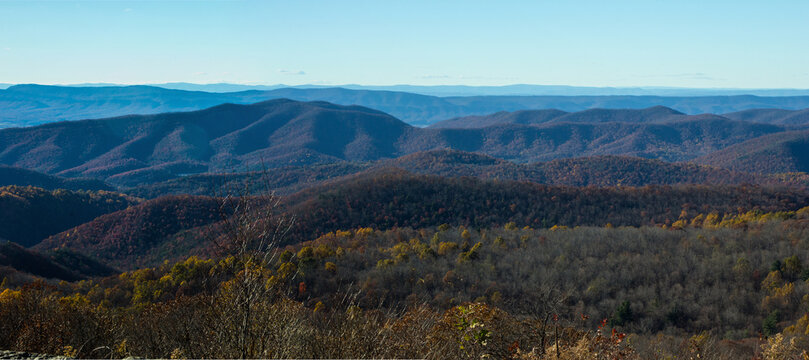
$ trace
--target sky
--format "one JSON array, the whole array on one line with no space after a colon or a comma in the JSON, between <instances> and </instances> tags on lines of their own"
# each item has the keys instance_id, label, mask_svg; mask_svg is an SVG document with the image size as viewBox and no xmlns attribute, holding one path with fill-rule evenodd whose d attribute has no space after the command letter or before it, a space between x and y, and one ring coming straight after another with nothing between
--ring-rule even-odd
<instances>
[{"instance_id":1,"label":"sky","mask_svg":"<svg viewBox=\"0 0 809 360\"><path fill-rule=\"evenodd\" d=\"M180 1L70 1L0 0L0 83L30 83L53 84L99 83L140 84L172 82L261 84L462 85L492 85L525 84L628 87L641 86L712 88L809 88L809 1L682 0L674 1L543 1L410 0L406 1L272 1L206 0Z\"/></svg>"}]
</instances>

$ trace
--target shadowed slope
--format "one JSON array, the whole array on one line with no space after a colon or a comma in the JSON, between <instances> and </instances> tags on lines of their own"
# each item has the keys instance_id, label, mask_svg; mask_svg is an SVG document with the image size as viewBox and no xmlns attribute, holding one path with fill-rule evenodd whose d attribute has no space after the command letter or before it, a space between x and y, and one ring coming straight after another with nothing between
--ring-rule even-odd
<instances>
[{"instance_id":1,"label":"shadowed slope","mask_svg":"<svg viewBox=\"0 0 809 360\"><path fill-rule=\"evenodd\" d=\"M695 160L699 163L745 172L771 174L776 173L799 172L809 172L809 131L796 131L769 135L747 141Z\"/></svg>"},{"instance_id":2,"label":"shadowed slope","mask_svg":"<svg viewBox=\"0 0 809 360\"><path fill-rule=\"evenodd\" d=\"M105 215L87 223L47 238L34 248L44 250L65 248L97 258L122 268L131 268L133 264L142 265L149 259L151 264L158 263L164 260L191 254L200 246L199 242L204 238L205 226L221 220L219 209L221 204L220 199L205 197L179 196L169 196L145 202L127 209ZM204 227L197 233L190 237L188 231L198 227ZM141 261L132 261L136 258Z\"/></svg>"},{"instance_id":3,"label":"shadowed slope","mask_svg":"<svg viewBox=\"0 0 809 360\"><path fill-rule=\"evenodd\" d=\"M30 170L0 165L0 186L14 185L23 186L31 186L38 187L50 190L60 189L77 190L115 190L111 186L101 181L93 179L82 179L78 178L74 179L58 177Z\"/></svg>"},{"instance_id":4,"label":"shadowed slope","mask_svg":"<svg viewBox=\"0 0 809 360\"><path fill-rule=\"evenodd\" d=\"M6 266L23 273L45 278L73 281L95 276L107 276L114 274L116 270L80 254L62 250L55 251L48 253L40 253L23 247L11 242L0 240L0 266Z\"/></svg>"},{"instance_id":5,"label":"shadowed slope","mask_svg":"<svg viewBox=\"0 0 809 360\"><path fill-rule=\"evenodd\" d=\"M0 188L0 237L18 243L23 246L31 246L48 236L89 221L101 215L124 209L138 201L122 194L102 191L98 192L77 192L65 190L48 191L38 188L30 187L6 186Z\"/></svg>"}]
</instances>

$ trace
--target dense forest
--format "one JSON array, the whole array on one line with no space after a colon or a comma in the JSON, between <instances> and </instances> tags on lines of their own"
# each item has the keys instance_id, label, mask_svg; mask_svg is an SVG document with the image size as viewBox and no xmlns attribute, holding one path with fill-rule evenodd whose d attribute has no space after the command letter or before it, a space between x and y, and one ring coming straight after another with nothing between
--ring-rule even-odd
<instances>
[{"instance_id":1,"label":"dense forest","mask_svg":"<svg viewBox=\"0 0 809 360\"><path fill-rule=\"evenodd\" d=\"M809 301L809 267L807 262L809 207L797 211L768 213L757 211L719 216L715 213L684 214L671 226L521 228L510 222L502 227L479 229L445 225L421 229L401 228L386 231L364 228L332 232L314 240L277 249L262 247L253 235L275 228L283 219L258 228L237 222L226 232L232 255L209 260L196 257L99 279L53 284L38 282L20 286L4 281L0 302L0 347L90 357L124 356L177 357L347 357L513 358L524 359L554 358L577 359L599 355L605 358L796 358L809 343L806 333ZM637 272L638 268L655 268L655 272Z\"/></svg>"},{"instance_id":2,"label":"dense forest","mask_svg":"<svg viewBox=\"0 0 809 360\"><path fill-rule=\"evenodd\" d=\"M296 221L286 241L291 244L309 240L336 230L369 227L383 230L406 227L425 228L446 224L477 229L500 227L513 222L519 227L548 228L555 226L624 226L671 225L685 215L714 212L721 216L742 211L794 211L809 204L809 191L779 186L714 186L692 185L634 187L584 187L550 186L526 182L487 180L466 177L450 178L414 174L398 170L383 169L355 176L338 178L281 199L280 210L294 216ZM126 269L157 265L166 260L176 261L190 255L209 256L215 253L210 240L221 235L222 222L232 211L221 206L226 197L171 195L139 203L122 210L100 216L90 221L50 236L35 244L34 248L42 251L64 249L82 253L119 268ZM260 196L251 197L260 203Z\"/></svg>"},{"instance_id":3,"label":"dense forest","mask_svg":"<svg viewBox=\"0 0 809 360\"><path fill-rule=\"evenodd\" d=\"M320 234L345 228L366 227L385 229L396 227L430 227L444 223L480 228L514 222L520 226L541 227L591 225L639 226L677 221L682 212L717 212L721 214L756 209L765 211L796 210L809 203L809 193L802 190L780 187L738 186L658 186L636 187L584 187L546 186L528 182L504 181L484 181L473 178L452 178L418 175L400 171L381 171L375 175L352 178L304 191L293 196L290 201L296 204L291 210L299 219L301 234Z\"/></svg>"}]
</instances>

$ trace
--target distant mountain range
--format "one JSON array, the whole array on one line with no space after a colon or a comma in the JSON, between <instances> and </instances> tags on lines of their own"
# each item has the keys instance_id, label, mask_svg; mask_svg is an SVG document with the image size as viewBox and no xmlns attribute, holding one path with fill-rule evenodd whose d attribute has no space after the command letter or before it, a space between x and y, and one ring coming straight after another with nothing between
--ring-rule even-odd
<instances>
[{"instance_id":1,"label":"distant mountain range","mask_svg":"<svg viewBox=\"0 0 809 360\"><path fill-rule=\"evenodd\" d=\"M263 91L284 88L315 89L336 87L355 90L371 90L405 92L435 96L600 96L626 95L641 96L720 96L743 95L770 96L809 96L809 89L748 89L726 88L689 88L645 86L637 87L598 87L582 86L518 84L498 86L436 85L360 85L354 84L332 85L316 85L312 84L296 85L277 84L273 85L252 85L225 83L200 84L181 82L149 84L151 86L180 90L215 92L231 92L253 90ZM121 84L105 83L77 84L68 86L88 87L93 86L126 86ZM12 84L5 84L7 88Z\"/></svg>"},{"instance_id":2,"label":"distant mountain range","mask_svg":"<svg viewBox=\"0 0 809 360\"><path fill-rule=\"evenodd\" d=\"M300 101L325 101L342 105L358 105L384 111L414 126L426 126L442 120L473 115L484 115L504 111L551 109L573 112L596 108L619 109L641 109L661 105L686 114L714 113L721 114L753 109L772 108L794 110L809 108L809 96L760 96L744 95L722 96L640 96L624 95L550 96L454 96L440 97L399 91L335 88L281 88L232 92L209 92L168 89L152 86L87 86L83 87L30 85L16 85L0 91L0 128L37 125L57 121L102 118L134 114L151 114L198 110L225 103L248 104L272 99L287 98Z\"/></svg>"},{"instance_id":3,"label":"distant mountain range","mask_svg":"<svg viewBox=\"0 0 809 360\"><path fill-rule=\"evenodd\" d=\"M154 183L189 174L246 171L265 165L270 167L295 166L352 161L374 161L434 149L451 149L481 153L507 160L529 162L598 155L625 155L669 161L687 161L760 136L788 131L789 127L732 120L718 116L704 115L693 118L662 107L643 110L598 111L617 114L613 119L635 119L635 122L551 122L535 125L509 123L473 129L416 128L380 111L357 106L341 106L323 102L301 102L289 100L271 100L251 105L228 104L192 112L126 116L107 119L53 123L33 127L0 129L0 164L40 171L52 175L101 179L113 184ZM592 110L563 116L591 121L598 118Z\"/></svg>"},{"instance_id":4,"label":"distant mountain range","mask_svg":"<svg viewBox=\"0 0 809 360\"><path fill-rule=\"evenodd\" d=\"M237 103L261 101L267 99L259 94L221 94L172 90L148 86L106 87L71 87L28 85L16 85L4 90L0 90L0 127L28 126L65 120L75 120L119 116L133 114L152 114L157 113L196 110L230 102Z\"/></svg>"}]
</instances>

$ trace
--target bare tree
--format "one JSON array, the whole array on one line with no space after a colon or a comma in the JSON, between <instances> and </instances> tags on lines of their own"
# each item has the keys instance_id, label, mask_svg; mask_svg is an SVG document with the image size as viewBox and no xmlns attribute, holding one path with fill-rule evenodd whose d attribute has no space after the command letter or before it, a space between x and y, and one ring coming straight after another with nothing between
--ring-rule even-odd
<instances>
[{"instance_id":1,"label":"bare tree","mask_svg":"<svg viewBox=\"0 0 809 360\"><path fill-rule=\"evenodd\" d=\"M277 247L284 242L294 223L294 218L281 212L281 198L269 189L265 169L261 182L265 190L254 195L248 183L237 193L230 191L222 199L220 210L222 220L217 226L219 230L214 242L218 249L227 254L225 265L231 267L234 277L221 285L212 301L211 335L221 340L222 347L220 355L228 357L251 358L266 357L268 339L273 337L271 333L274 329L266 322L269 309L277 298L280 290L276 283L272 281L272 268L279 254Z\"/></svg>"},{"instance_id":2,"label":"bare tree","mask_svg":"<svg viewBox=\"0 0 809 360\"><path fill-rule=\"evenodd\" d=\"M521 315L533 319L542 319L537 335L538 335L540 345L539 349L540 355L544 355L547 343L548 327L552 318L555 330L554 333L554 341L558 347L558 315L563 309L564 303L566 299L566 295L560 290L558 285L542 284L522 293L522 296L508 299L506 306L512 310L515 314Z\"/></svg>"}]
</instances>

